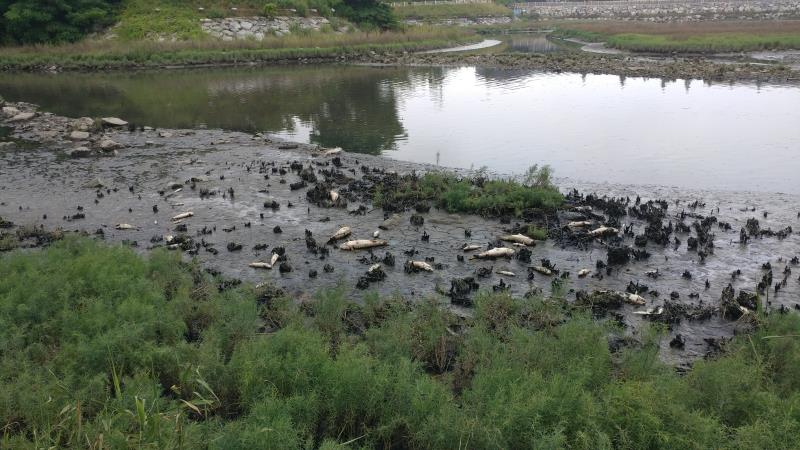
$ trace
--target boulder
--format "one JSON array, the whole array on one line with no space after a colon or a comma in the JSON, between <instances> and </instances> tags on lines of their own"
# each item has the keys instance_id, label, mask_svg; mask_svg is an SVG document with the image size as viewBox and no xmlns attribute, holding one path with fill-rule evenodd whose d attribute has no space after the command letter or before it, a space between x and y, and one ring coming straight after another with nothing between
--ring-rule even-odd
<instances>
[{"instance_id":1,"label":"boulder","mask_svg":"<svg viewBox=\"0 0 800 450\"><path fill-rule=\"evenodd\" d=\"M2 112L3 116L8 117L13 117L19 114L20 112L17 108L8 106L6 106L2 108Z\"/></svg>"},{"instance_id":2,"label":"boulder","mask_svg":"<svg viewBox=\"0 0 800 450\"><path fill-rule=\"evenodd\" d=\"M88 139L90 135L87 131L72 131L69 136L69 140L79 141Z\"/></svg>"},{"instance_id":3,"label":"boulder","mask_svg":"<svg viewBox=\"0 0 800 450\"><path fill-rule=\"evenodd\" d=\"M8 119L8 122L15 122L26 121L31 119L35 117L36 113L32 112L23 112L25 113L20 113Z\"/></svg>"},{"instance_id":4,"label":"boulder","mask_svg":"<svg viewBox=\"0 0 800 450\"><path fill-rule=\"evenodd\" d=\"M125 126L129 123L121 119L114 117L105 117L101 119L104 126L109 126L118 127Z\"/></svg>"},{"instance_id":5,"label":"boulder","mask_svg":"<svg viewBox=\"0 0 800 450\"><path fill-rule=\"evenodd\" d=\"M83 117L76 119L73 123L73 128L79 131L89 131L94 125L94 119L87 117Z\"/></svg>"},{"instance_id":6,"label":"boulder","mask_svg":"<svg viewBox=\"0 0 800 450\"><path fill-rule=\"evenodd\" d=\"M123 145L116 142L108 138L104 138L100 140L98 146L102 151L107 152L124 147Z\"/></svg>"}]
</instances>

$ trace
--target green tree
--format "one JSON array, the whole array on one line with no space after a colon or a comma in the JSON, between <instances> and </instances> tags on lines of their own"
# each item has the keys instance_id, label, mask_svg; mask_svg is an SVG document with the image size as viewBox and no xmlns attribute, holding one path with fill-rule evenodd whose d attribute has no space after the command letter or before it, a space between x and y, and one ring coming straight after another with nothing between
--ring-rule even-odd
<instances>
[{"instance_id":1,"label":"green tree","mask_svg":"<svg viewBox=\"0 0 800 450\"><path fill-rule=\"evenodd\" d=\"M0 27L3 42L26 44L52 42L68 42L77 40L88 33L100 30L113 22L121 0L0 0Z\"/></svg>"},{"instance_id":2,"label":"green tree","mask_svg":"<svg viewBox=\"0 0 800 450\"><path fill-rule=\"evenodd\" d=\"M357 24L363 28L366 26L372 26L382 30L392 29L397 28L398 24L397 19L389 5L379 0L344 0L337 10L337 14Z\"/></svg>"}]
</instances>

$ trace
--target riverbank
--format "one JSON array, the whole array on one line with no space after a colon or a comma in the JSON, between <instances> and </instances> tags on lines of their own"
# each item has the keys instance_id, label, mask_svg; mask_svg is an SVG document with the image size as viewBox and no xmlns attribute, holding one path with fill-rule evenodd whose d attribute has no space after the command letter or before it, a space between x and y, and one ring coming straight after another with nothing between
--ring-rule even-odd
<instances>
[{"instance_id":1,"label":"riverbank","mask_svg":"<svg viewBox=\"0 0 800 450\"><path fill-rule=\"evenodd\" d=\"M114 127L111 120L103 128L91 118L71 119L38 112L32 104L7 105L9 136L18 141L3 144L0 154L3 200L0 210L5 226L2 240L6 249L46 244L52 237L41 231L77 232L142 250L165 248L182 253L224 277L257 284L269 281L297 299L309 298L320 289L340 288L348 298L366 299L370 292L416 299L432 296L443 299L459 315L472 316L475 296L481 291L504 291L516 297L562 293L568 303L590 304L598 317L610 317L635 331L650 322L669 323L669 337L661 348L663 359L680 366L706 354L716 341L732 336L742 312L725 312L737 302L748 311L760 308L755 301L760 293L765 310L794 310L800 285L793 275L800 253L795 195L668 191L634 186L612 188L574 183L559 186L561 195L547 187L549 176L534 170L526 182L495 180L478 173L444 171L435 167L284 142L265 135L208 130L142 129L141 125ZM337 247L348 239L364 239L371 250L349 251ZM328 241L345 226L350 230L345 238ZM680 335L684 345L675 349L666 344Z\"/></svg>"}]
</instances>

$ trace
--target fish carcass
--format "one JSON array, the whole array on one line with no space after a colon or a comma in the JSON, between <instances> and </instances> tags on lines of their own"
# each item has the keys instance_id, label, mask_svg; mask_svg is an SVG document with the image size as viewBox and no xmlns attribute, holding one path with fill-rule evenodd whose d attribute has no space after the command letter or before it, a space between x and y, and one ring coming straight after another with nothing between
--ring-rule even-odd
<instances>
[{"instance_id":1,"label":"fish carcass","mask_svg":"<svg viewBox=\"0 0 800 450\"><path fill-rule=\"evenodd\" d=\"M378 239L362 239L358 240L354 240L348 241L344 243L339 246L340 249L350 251L355 250L372 248L387 245L387 241Z\"/></svg>"}]
</instances>

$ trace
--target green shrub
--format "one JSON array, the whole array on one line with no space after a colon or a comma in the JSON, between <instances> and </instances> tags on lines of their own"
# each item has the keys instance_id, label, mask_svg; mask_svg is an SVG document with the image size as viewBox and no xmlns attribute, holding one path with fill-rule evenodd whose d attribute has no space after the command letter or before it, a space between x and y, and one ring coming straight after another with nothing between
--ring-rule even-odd
<instances>
[{"instance_id":1,"label":"green shrub","mask_svg":"<svg viewBox=\"0 0 800 450\"><path fill-rule=\"evenodd\" d=\"M78 40L88 33L98 31L114 22L120 0L79 0L69 1L13 0L0 2L0 34L5 42L26 44L52 42L70 42Z\"/></svg>"},{"instance_id":2,"label":"green shrub","mask_svg":"<svg viewBox=\"0 0 800 450\"><path fill-rule=\"evenodd\" d=\"M278 5L274 3L266 3L262 9L262 15L268 19L273 20L277 16L278 12Z\"/></svg>"}]
</instances>

